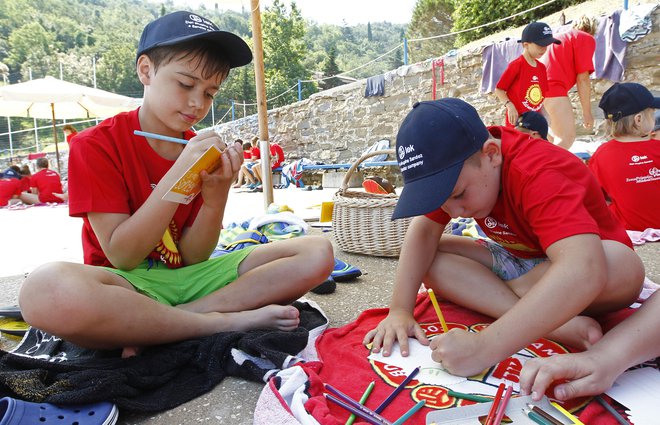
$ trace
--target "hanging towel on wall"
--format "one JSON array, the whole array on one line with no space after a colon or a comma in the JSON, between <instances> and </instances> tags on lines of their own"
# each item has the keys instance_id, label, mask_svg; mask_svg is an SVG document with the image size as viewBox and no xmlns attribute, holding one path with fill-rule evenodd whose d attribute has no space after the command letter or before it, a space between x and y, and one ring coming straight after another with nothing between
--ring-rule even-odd
<instances>
[{"instance_id":1,"label":"hanging towel on wall","mask_svg":"<svg viewBox=\"0 0 660 425\"><path fill-rule=\"evenodd\" d=\"M384 75L380 75L374 76L367 79L365 91L365 97L376 96L382 96L385 94L384 87Z\"/></svg>"},{"instance_id":2,"label":"hanging towel on wall","mask_svg":"<svg viewBox=\"0 0 660 425\"><path fill-rule=\"evenodd\" d=\"M648 4L638 5L632 6L622 12L621 15L619 30L619 34L624 41L631 42L638 40L651 32L652 28L652 21L651 17L652 13L658 5L656 4L650 3Z\"/></svg>"},{"instance_id":3,"label":"hanging towel on wall","mask_svg":"<svg viewBox=\"0 0 660 425\"><path fill-rule=\"evenodd\" d=\"M501 76L510 62L518 57L522 54L522 44L518 43L516 39L510 39L505 41L495 43L485 47L482 53L483 69L481 85L481 93L488 93L492 92L496 86Z\"/></svg>"},{"instance_id":4,"label":"hanging towel on wall","mask_svg":"<svg viewBox=\"0 0 660 425\"><path fill-rule=\"evenodd\" d=\"M596 45L596 49L594 55L594 75L596 78L607 79L616 82L622 81L625 68L625 56L627 44L619 35L619 26L621 15L621 10L617 10L609 16L600 18L597 31L595 35Z\"/></svg>"}]
</instances>

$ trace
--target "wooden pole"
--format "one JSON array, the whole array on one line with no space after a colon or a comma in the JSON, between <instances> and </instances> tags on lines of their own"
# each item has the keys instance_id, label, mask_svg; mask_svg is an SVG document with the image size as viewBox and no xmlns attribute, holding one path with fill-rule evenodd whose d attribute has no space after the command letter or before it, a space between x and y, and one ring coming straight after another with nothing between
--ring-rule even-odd
<instances>
[{"instance_id":1,"label":"wooden pole","mask_svg":"<svg viewBox=\"0 0 660 425\"><path fill-rule=\"evenodd\" d=\"M267 102L265 86L262 34L259 0L251 0L251 16L253 36L254 52L253 51L254 60L257 108L261 157L262 177L262 185L264 197L264 212L268 207L273 201L272 170L271 172L267 109Z\"/></svg>"},{"instance_id":2,"label":"wooden pole","mask_svg":"<svg viewBox=\"0 0 660 425\"><path fill-rule=\"evenodd\" d=\"M55 145L56 157L58 174L59 173L61 177L61 175L60 158L58 146L58 141L56 123L54 104L55 103L51 103L52 120L53 132L54 139Z\"/></svg>"}]
</instances>

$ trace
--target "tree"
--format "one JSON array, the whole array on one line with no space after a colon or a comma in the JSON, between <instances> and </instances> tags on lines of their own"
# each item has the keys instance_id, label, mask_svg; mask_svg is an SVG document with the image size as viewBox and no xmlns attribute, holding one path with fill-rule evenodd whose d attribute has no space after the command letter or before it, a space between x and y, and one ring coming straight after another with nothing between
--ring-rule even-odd
<instances>
[{"instance_id":1,"label":"tree","mask_svg":"<svg viewBox=\"0 0 660 425\"><path fill-rule=\"evenodd\" d=\"M296 3L292 0L290 12L280 0L275 0L270 7L267 7L263 17L263 38L265 73L267 92L267 97L279 96L272 102L274 106L281 106L297 101L297 91L291 88L297 84L298 80L309 80L311 75L302 63L306 53L306 46L304 42L305 24ZM315 85L307 83L303 87L303 93L305 97L316 91Z\"/></svg>"},{"instance_id":2,"label":"tree","mask_svg":"<svg viewBox=\"0 0 660 425\"><path fill-rule=\"evenodd\" d=\"M402 57L402 48L401 48L394 50L394 54L390 62L390 66L392 69L396 69L400 67L405 64L404 63Z\"/></svg>"},{"instance_id":3,"label":"tree","mask_svg":"<svg viewBox=\"0 0 660 425\"><path fill-rule=\"evenodd\" d=\"M423 38L446 34L450 33L453 24L452 15L454 8L452 0L417 0L408 29L408 39L412 39ZM410 41L408 44L410 57L412 62L419 62L429 58L442 56L445 52L454 47L454 36L418 41Z\"/></svg>"},{"instance_id":4,"label":"tree","mask_svg":"<svg viewBox=\"0 0 660 425\"><path fill-rule=\"evenodd\" d=\"M326 90L343 84L340 79L333 76L339 75L341 72L336 62L336 55L337 55L335 47L331 47L329 51L324 65L323 70L324 77L332 77L319 82L319 85L322 90Z\"/></svg>"},{"instance_id":5,"label":"tree","mask_svg":"<svg viewBox=\"0 0 660 425\"><path fill-rule=\"evenodd\" d=\"M367 27L367 38L369 42L371 42L373 38L371 26L370 22L368 22Z\"/></svg>"}]
</instances>

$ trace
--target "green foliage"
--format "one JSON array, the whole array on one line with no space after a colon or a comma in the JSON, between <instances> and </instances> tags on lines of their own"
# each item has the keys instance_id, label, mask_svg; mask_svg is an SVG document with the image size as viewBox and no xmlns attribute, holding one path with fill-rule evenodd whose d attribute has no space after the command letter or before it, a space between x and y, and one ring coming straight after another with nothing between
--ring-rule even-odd
<instances>
[{"instance_id":1,"label":"green foliage","mask_svg":"<svg viewBox=\"0 0 660 425\"><path fill-rule=\"evenodd\" d=\"M453 0L417 0L408 29L407 38L412 40L450 33L453 23L452 18L452 14L454 10ZM441 56L454 46L455 38L454 36L415 41L409 41L409 53L411 62L418 62L429 58Z\"/></svg>"},{"instance_id":2,"label":"green foliage","mask_svg":"<svg viewBox=\"0 0 660 425\"><path fill-rule=\"evenodd\" d=\"M472 0L453 0L455 9L452 16L454 21L453 32L471 28L510 16L546 2L548 0L530 0L523 2L516 0L500 0L496 1ZM508 28L521 26L563 9L571 5L580 3L587 0L561 0L508 20L459 34L457 38L457 44L461 45Z\"/></svg>"},{"instance_id":3,"label":"green foliage","mask_svg":"<svg viewBox=\"0 0 660 425\"><path fill-rule=\"evenodd\" d=\"M334 46L329 49L325 63L323 67L323 76L326 77L334 76L340 74L341 72L336 62L337 54L336 49ZM319 82L319 87L323 90L325 90L342 85L340 78L332 77Z\"/></svg>"}]
</instances>

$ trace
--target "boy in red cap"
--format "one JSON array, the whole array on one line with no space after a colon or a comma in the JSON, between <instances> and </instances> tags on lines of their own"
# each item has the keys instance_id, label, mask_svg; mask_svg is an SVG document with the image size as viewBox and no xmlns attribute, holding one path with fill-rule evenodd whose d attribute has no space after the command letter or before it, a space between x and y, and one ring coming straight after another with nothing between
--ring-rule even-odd
<instances>
[{"instance_id":1,"label":"boy in red cap","mask_svg":"<svg viewBox=\"0 0 660 425\"><path fill-rule=\"evenodd\" d=\"M430 344L412 314L416 296L422 282L445 299L495 318L494 322L478 334L455 329L434 338L431 344L432 358L453 374L468 376L477 374L544 336L584 350L602 337L600 325L590 316L626 307L636 300L644 280L644 268L623 228L608 210L597 182L581 161L573 154L550 143L543 143L508 127L485 127L475 109L461 99L448 98L417 103L402 123L397 136L397 159L404 178L404 188L393 215L393 219L414 216L404 240L388 316L365 336L364 343L373 342L373 351L389 355L394 341L399 341L402 355L408 355L408 337L414 337L424 344ZM442 234L449 219L472 216L491 240L482 240Z\"/></svg>"},{"instance_id":2,"label":"boy in red cap","mask_svg":"<svg viewBox=\"0 0 660 425\"><path fill-rule=\"evenodd\" d=\"M589 162L589 166L599 182L604 192L610 201L609 205L612 212L628 230L643 231L648 228L660 228L660 141L652 137L655 121L654 114L656 109L660 107L660 98L654 97L648 89L638 83L616 83L604 93L599 105L604 112L612 139L599 147Z\"/></svg>"},{"instance_id":3,"label":"boy in red cap","mask_svg":"<svg viewBox=\"0 0 660 425\"><path fill-rule=\"evenodd\" d=\"M222 332L266 328L293 330L299 325L299 311L289 304L325 280L334 267L331 243L321 237L306 237L245 248L216 258L208 259L216 246L231 183L235 179L243 159L242 144L223 141L213 130L197 135L190 129L207 115L220 86L231 69L248 64L253 57L248 46L239 36L220 30L214 23L194 13L182 11L162 16L146 26L139 41L136 62L137 75L144 88L144 102L139 109L117 115L77 135L71 142L69 162L69 197L70 215L83 218L83 239L84 265L59 262L42 266L28 276L18 296L24 318L31 325L85 347L100 349L124 348L123 356L134 355L137 347L173 342ZM220 167L212 173L201 171L201 193L188 204L180 204L162 199L172 186L211 145L222 151ZM135 135L135 130L188 140L186 145Z\"/></svg>"},{"instance_id":4,"label":"boy in red cap","mask_svg":"<svg viewBox=\"0 0 660 425\"><path fill-rule=\"evenodd\" d=\"M558 40L553 37L551 28L543 22L532 22L523 30L520 42L523 46L523 52L521 56L509 63L497 84L494 92L497 97L505 106L505 124L511 127L515 126L518 116L527 111L539 111L543 108L544 94L548 91L546 69L544 64L537 60L545 53L550 44L561 44Z\"/></svg>"}]
</instances>

